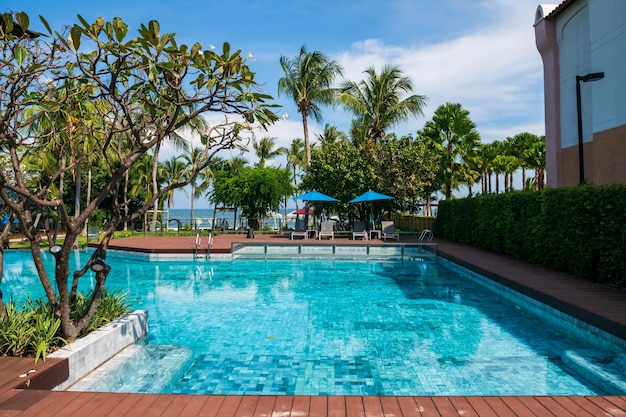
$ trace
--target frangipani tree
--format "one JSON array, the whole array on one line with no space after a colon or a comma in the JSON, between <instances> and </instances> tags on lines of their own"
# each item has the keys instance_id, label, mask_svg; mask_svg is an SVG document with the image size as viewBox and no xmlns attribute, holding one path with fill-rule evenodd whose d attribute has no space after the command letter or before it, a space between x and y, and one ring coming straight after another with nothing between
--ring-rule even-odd
<instances>
[{"instance_id":1,"label":"frangipani tree","mask_svg":"<svg viewBox=\"0 0 626 417\"><path fill-rule=\"evenodd\" d=\"M96 259L104 259L112 234L122 222L138 219L157 201L172 190L186 186L205 168L219 151L239 146L248 137L246 132L259 125L264 127L277 120L267 95L261 93L250 69L238 50L233 51L226 42L221 53L202 49L201 44L179 45L173 34L162 33L156 20L140 27L136 36L129 36L129 26L120 17L109 21L99 18L90 23L78 15L79 23L70 27L68 33L57 33L41 18L45 34L41 36L29 29L29 17L24 13L4 13L0 30L0 156L10 159L10 168L0 172L0 198L20 224L21 231L31 244L32 256L49 303L60 318L63 335L68 340L74 339L89 321L97 308L110 267L98 268L90 304L85 314L75 319L70 318L70 302L76 295L79 278L90 271ZM180 134L197 119L209 111L224 114L223 122L209 127L201 136L203 147L197 164L183 177L175 178L151 194L137 211L127 213L123 181L129 169L146 154L152 153L166 140ZM94 154L104 158L110 177L100 190L94 190L91 201L75 216L71 216L72 205L67 206L58 192L58 180ZM71 99L84 92L87 85L95 106L88 115L102 121L92 126L99 130L86 137L73 135L73 143L68 143L70 125L60 125L46 135L34 134L30 126L47 117L53 110L73 105ZM83 229L83 224L106 199L113 199L113 216L96 251L80 269L71 274L69 259L73 242ZM51 275L45 270L40 245L42 238L35 226L36 213L54 213L65 232L64 244L58 245L53 234L48 235L49 245L55 247L55 269ZM25 158L44 157L51 144L64 163L46 171L37 188L30 188L22 162ZM59 85L67 90L64 95L54 94ZM82 146L94 136L99 139Z\"/></svg>"}]
</instances>

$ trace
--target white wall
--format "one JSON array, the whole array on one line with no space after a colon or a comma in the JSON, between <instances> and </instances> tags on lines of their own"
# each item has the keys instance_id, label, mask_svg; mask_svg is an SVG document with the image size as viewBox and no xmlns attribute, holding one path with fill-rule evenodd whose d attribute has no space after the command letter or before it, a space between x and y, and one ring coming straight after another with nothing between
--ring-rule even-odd
<instances>
[{"instance_id":1,"label":"white wall","mask_svg":"<svg viewBox=\"0 0 626 417\"><path fill-rule=\"evenodd\" d=\"M626 125L626 0L589 0L576 2L558 18L557 31L560 55L561 95L561 126L562 130L561 147L577 146L576 77L593 72L605 72L605 78L596 82L581 83L583 138L585 142L592 140L592 133Z\"/></svg>"},{"instance_id":2,"label":"white wall","mask_svg":"<svg viewBox=\"0 0 626 417\"><path fill-rule=\"evenodd\" d=\"M581 1L568 8L560 17L557 22L557 34L559 46L561 106L561 147L565 148L578 145L577 123L576 94L576 76L598 71L591 63L590 32L589 23L589 9L586 1ZM583 136L585 142L591 140L592 117L591 94L592 87L596 87L595 83L582 83L581 88Z\"/></svg>"},{"instance_id":3,"label":"white wall","mask_svg":"<svg viewBox=\"0 0 626 417\"><path fill-rule=\"evenodd\" d=\"M593 84L593 124L594 132L602 131L619 126L626 125L626 0L590 0L589 14L591 34L591 59L594 64L594 71L605 71L605 79Z\"/></svg>"}]
</instances>

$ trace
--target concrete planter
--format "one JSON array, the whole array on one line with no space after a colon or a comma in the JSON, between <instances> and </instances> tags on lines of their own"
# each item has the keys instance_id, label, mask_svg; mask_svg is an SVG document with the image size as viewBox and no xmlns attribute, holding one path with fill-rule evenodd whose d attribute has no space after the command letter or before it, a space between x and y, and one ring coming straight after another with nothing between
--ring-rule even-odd
<instances>
[{"instance_id":1,"label":"concrete planter","mask_svg":"<svg viewBox=\"0 0 626 417\"><path fill-rule=\"evenodd\" d=\"M147 334L148 329L147 316L147 310L138 310L127 314L111 323L83 337L53 353L46 356L50 358L67 358L69 367L69 378L54 389L57 390L64 390L125 348Z\"/></svg>"}]
</instances>

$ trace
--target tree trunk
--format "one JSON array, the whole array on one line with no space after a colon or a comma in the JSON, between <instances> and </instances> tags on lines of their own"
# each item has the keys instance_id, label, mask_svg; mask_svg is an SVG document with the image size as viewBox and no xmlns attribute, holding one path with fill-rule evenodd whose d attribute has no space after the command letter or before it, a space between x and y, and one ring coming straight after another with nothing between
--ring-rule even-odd
<instances>
[{"instance_id":1,"label":"tree trunk","mask_svg":"<svg viewBox=\"0 0 626 417\"><path fill-rule=\"evenodd\" d=\"M211 226L211 230L214 231L215 229L216 221L217 205L217 201L214 205L214 211L213 218Z\"/></svg>"},{"instance_id":2,"label":"tree trunk","mask_svg":"<svg viewBox=\"0 0 626 417\"><path fill-rule=\"evenodd\" d=\"M129 175L129 171L127 170L124 175L125 179L123 192L124 218L124 223L123 230L126 231L128 230L128 220L127 222L129 208L128 207L128 189Z\"/></svg>"},{"instance_id":3,"label":"tree trunk","mask_svg":"<svg viewBox=\"0 0 626 417\"><path fill-rule=\"evenodd\" d=\"M308 114L306 111L302 111L302 115L304 134L305 147L306 159L306 167L307 171L310 167L311 159L311 153L309 137L308 130L308 124L307 117L308 119Z\"/></svg>"},{"instance_id":4,"label":"tree trunk","mask_svg":"<svg viewBox=\"0 0 626 417\"><path fill-rule=\"evenodd\" d=\"M193 182L191 185L191 198L190 217L190 222L192 226L192 230L194 230L198 227L194 224L194 208L195 192L195 188Z\"/></svg>"},{"instance_id":5,"label":"tree trunk","mask_svg":"<svg viewBox=\"0 0 626 417\"><path fill-rule=\"evenodd\" d=\"M91 198L92 172L90 168L88 171L88 184L86 200L86 205L88 205L90 201ZM88 231L88 222L87 220L84 224L84 234L87 235Z\"/></svg>"},{"instance_id":6,"label":"tree trunk","mask_svg":"<svg viewBox=\"0 0 626 417\"><path fill-rule=\"evenodd\" d=\"M293 164L294 178L294 187L297 187L297 181L296 177L297 173L296 168L296 164ZM298 202L299 201L295 200L296 210L298 210ZM287 205L287 201L285 204L285 209ZM286 213L286 210L285 211Z\"/></svg>"},{"instance_id":7,"label":"tree trunk","mask_svg":"<svg viewBox=\"0 0 626 417\"><path fill-rule=\"evenodd\" d=\"M160 141L155 146L154 150L152 172L152 192L153 192L152 196L156 196L158 193L158 185L157 181L158 167L158 159L160 148ZM156 226L158 206L158 199L155 199L153 209L153 216L150 228L151 231L154 232L156 231Z\"/></svg>"}]
</instances>

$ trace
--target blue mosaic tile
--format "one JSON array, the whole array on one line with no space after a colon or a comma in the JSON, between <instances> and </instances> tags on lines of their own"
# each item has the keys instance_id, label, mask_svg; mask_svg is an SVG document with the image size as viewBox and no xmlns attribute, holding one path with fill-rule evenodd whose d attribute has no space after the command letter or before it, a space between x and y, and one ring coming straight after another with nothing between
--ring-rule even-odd
<instances>
[{"instance_id":1,"label":"blue mosaic tile","mask_svg":"<svg viewBox=\"0 0 626 417\"><path fill-rule=\"evenodd\" d=\"M584 395L609 394L608 385L597 379L597 374L610 380L626 374L623 342L447 261L402 261L268 260L149 262L130 259L118 261L107 279L108 288L127 292L134 308L148 310L149 324L148 346L184 346L190 351L190 366L184 365L183 376L171 371L158 388L138 380L136 389L199 394L360 395ZM572 352L596 351L602 357L616 358L610 363L572 364ZM153 375L138 367L131 374L153 379ZM12 291L30 294L10 277ZM132 377L126 374L110 385L118 386ZM38 282L25 276L24 282Z\"/></svg>"}]
</instances>

